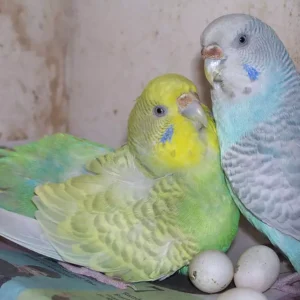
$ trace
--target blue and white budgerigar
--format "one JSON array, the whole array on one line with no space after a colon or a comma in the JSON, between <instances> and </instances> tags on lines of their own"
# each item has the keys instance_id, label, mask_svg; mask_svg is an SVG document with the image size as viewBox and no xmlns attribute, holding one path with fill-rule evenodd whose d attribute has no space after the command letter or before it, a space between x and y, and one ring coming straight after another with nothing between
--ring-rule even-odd
<instances>
[{"instance_id":1,"label":"blue and white budgerigar","mask_svg":"<svg viewBox=\"0 0 300 300\"><path fill-rule=\"evenodd\" d=\"M101 281L123 287L120 283L103 276L97 272L128 282L151 281L165 278L187 265L196 254L207 249L226 251L236 235L240 214L228 190L220 163L219 148L215 125L208 109L200 103L195 85L185 77L175 74L166 74L152 79L137 100L129 116L127 144L117 150L68 135L60 134L49 136L33 143L17 147L12 151L4 150L0 152L0 235L34 251L65 262L85 267L90 270L64 265L71 271L92 276Z\"/></svg>"},{"instance_id":2,"label":"blue and white budgerigar","mask_svg":"<svg viewBox=\"0 0 300 300\"><path fill-rule=\"evenodd\" d=\"M205 61L205 74L212 87L211 92L213 108L213 114L216 122L221 151L221 160L231 191L240 210L253 225L267 236L274 245L278 246L289 259L296 271L300 273L300 78L295 66L284 45L272 28L257 18L244 14L229 14L216 19L207 26L201 36L202 55ZM300 279L299 273L295 273L282 281L278 281L274 287L296 294L300 295L300 290L288 285Z\"/></svg>"}]
</instances>

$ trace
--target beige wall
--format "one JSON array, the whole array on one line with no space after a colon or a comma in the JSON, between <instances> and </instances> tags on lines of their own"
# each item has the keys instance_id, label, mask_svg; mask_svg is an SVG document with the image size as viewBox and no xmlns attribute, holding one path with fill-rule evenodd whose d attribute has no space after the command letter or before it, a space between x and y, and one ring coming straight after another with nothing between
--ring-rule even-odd
<instances>
[{"instance_id":1,"label":"beige wall","mask_svg":"<svg viewBox=\"0 0 300 300\"><path fill-rule=\"evenodd\" d=\"M68 95L65 82L65 66L67 39L69 28L69 16L65 14L70 12L70 5L72 1L66 0L0 0L0 141L11 141L36 138L44 134L67 130L68 112Z\"/></svg>"},{"instance_id":2,"label":"beige wall","mask_svg":"<svg viewBox=\"0 0 300 300\"><path fill-rule=\"evenodd\" d=\"M46 133L68 130L74 134L112 145L117 146L124 142L126 135L126 124L129 111L148 80L159 74L167 72L178 72L191 78L199 85L203 79L201 66L199 60L199 37L206 24L222 14L233 12L241 12L250 13L261 18L274 27L288 48L296 63L300 66L300 41L299 37L300 13L300 0L229 0L225 1L211 0L31 0L0 0L0 26L1 30L0 41L0 97L1 104L0 115L0 140L39 137ZM200 89L203 101L207 102L208 97L204 95L204 89Z\"/></svg>"},{"instance_id":3,"label":"beige wall","mask_svg":"<svg viewBox=\"0 0 300 300\"><path fill-rule=\"evenodd\" d=\"M123 142L125 137L127 116L134 103L134 100L142 90L148 80L161 73L170 72L178 72L189 77L198 83L202 81L202 69L199 65L200 34L206 25L215 18L225 13L236 12L250 13L261 18L274 27L289 49L300 68L300 41L299 37L300 29L300 1L266 0L226 0L159 0L74 0L76 31L71 49L71 64L69 68L71 81L70 90L71 107L69 125L72 133L116 146Z\"/></svg>"}]
</instances>

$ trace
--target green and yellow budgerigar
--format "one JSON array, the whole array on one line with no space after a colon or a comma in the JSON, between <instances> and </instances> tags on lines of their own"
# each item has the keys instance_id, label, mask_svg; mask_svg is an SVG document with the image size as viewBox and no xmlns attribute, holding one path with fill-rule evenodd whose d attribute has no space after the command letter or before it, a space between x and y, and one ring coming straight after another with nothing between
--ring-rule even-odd
<instances>
[{"instance_id":1,"label":"green and yellow budgerigar","mask_svg":"<svg viewBox=\"0 0 300 300\"><path fill-rule=\"evenodd\" d=\"M0 235L30 249L58 260L82 266L128 282L150 281L166 278L184 266L199 252L209 249L227 250L237 233L239 217L239 212L228 191L220 165L219 148L214 122L207 107L200 104L195 85L185 77L175 74L166 74L153 79L138 98L129 118L127 144L116 150L68 135L58 134L46 137L37 142L17 147L11 151L2 149L0 161Z\"/></svg>"}]
</instances>

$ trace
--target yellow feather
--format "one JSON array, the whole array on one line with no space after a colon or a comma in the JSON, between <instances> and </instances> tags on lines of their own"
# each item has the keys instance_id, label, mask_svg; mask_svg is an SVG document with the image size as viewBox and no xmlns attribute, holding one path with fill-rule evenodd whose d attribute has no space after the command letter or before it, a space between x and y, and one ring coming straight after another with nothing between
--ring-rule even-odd
<instances>
[{"instance_id":1,"label":"yellow feather","mask_svg":"<svg viewBox=\"0 0 300 300\"><path fill-rule=\"evenodd\" d=\"M131 150L139 153L144 166L146 165L156 176L163 176L163 174L186 170L199 165L204 157L207 151L219 152L219 147L216 132L215 125L208 108L204 104L203 107L208 119L208 126L199 132L192 122L180 113L178 108L177 99L185 93L197 93L197 89L193 82L183 76L176 74L164 74L166 75L157 77L150 82L137 100L137 105L131 113L129 127L129 143ZM152 108L157 105L163 105L168 109L168 113L165 119L160 121L154 122ZM165 142L160 141L161 137L170 125L173 131L171 139ZM143 144L139 141L144 140Z\"/></svg>"},{"instance_id":2,"label":"yellow feather","mask_svg":"<svg viewBox=\"0 0 300 300\"><path fill-rule=\"evenodd\" d=\"M201 160L206 149L206 145L201 142L199 138L199 133L195 129L191 122L190 122L185 118L178 114L178 115L173 117L171 122L174 127L174 133L171 141L166 142L165 144L161 143L157 144L154 151L156 158L162 163L167 166L170 171L175 171L179 169L186 168L199 164ZM177 130L180 126L181 130ZM153 160L157 160L154 157Z\"/></svg>"}]
</instances>

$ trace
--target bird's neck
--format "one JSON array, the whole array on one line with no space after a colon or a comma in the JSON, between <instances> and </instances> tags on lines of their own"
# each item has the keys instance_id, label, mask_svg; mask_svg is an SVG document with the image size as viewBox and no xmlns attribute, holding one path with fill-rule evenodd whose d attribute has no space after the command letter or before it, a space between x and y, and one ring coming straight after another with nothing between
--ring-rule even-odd
<instances>
[{"instance_id":1,"label":"bird's neck","mask_svg":"<svg viewBox=\"0 0 300 300\"><path fill-rule=\"evenodd\" d=\"M288 102L290 97L295 96L300 97L300 76L292 63L289 68L277 67L270 70L265 77L264 81L254 93L242 96L237 99L231 99L223 93L217 90L212 90L213 112L216 121L220 145L221 150L221 154L225 153L229 148L248 134L252 132L261 123L269 119L273 114L277 113L281 106Z\"/></svg>"}]
</instances>

